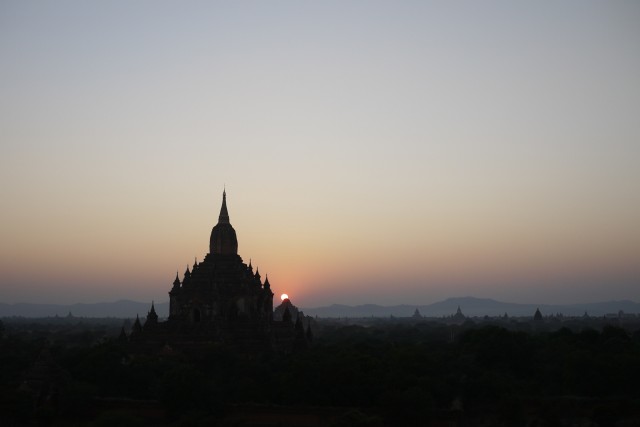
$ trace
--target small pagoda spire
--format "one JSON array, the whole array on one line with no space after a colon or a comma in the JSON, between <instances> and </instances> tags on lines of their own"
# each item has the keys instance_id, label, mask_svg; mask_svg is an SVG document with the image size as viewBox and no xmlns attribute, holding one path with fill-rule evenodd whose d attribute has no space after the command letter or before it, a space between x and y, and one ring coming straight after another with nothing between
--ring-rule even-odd
<instances>
[{"instance_id":1,"label":"small pagoda spire","mask_svg":"<svg viewBox=\"0 0 640 427\"><path fill-rule=\"evenodd\" d=\"M226 224L230 223L229 216L226 203L226 186L223 192L223 198L222 205L220 211L218 223L222 224L222 223Z\"/></svg>"},{"instance_id":2,"label":"small pagoda spire","mask_svg":"<svg viewBox=\"0 0 640 427\"><path fill-rule=\"evenodd\" d=\"M267 274L265 279L264 286L265 289L270 289L270 284L268 278L268 274Z\"/></svg>"},{"instance_id":3,"label":"small pagoda spire","mask_svg":"<svg viewBox=\"0 0 640 427\"><path fill-rule=\"evenodd\" d=\"M254 277L259 280L261 279L261 277L259 271L259 266L258 268L257 266L255 275Z\"/></svg>"},{"instance_id":4,"label":"small pagoda spire","mask_svg":"<svg viewBox=\"0 0 640 427\"><path fill-rule=\"evenodd\" d=\"M142 326L139 317L138 313L136 316L136 320L132 328L132 333L137 333L135 334L142 332Z\"/></svg>"},{"instance_id":5,"label":"small pagoda spire","mask_svg":"<svg viewBox=\"0 0 640 427\"><path fill-rule=\"evenodd\" d=\"M148 312L144 327L146 330L146 328L150 328L154 326L158 323L158 316L155 310L154 303L152 300L152 305L150 311Z\"/></svg>"},{"instance_id":6,"label":"small pagoda spire","mask_svg":"<svg viewBox=\"0 0 640 427\"><path fill-rule=\"evenodd\" d=\"M543 317L539 309L540 308L537 308L533 318L534 321L542 321L543 319Z\"/></svg>"},{"instance_id":7,"label":"small pagoda spire","mask_svg":"<svg viewBox=\"0 0 640 427\"><path fill-rule=\"evenodd\" d=\"M176 273L176 277L173 283L174 287L179 287L181 283L179 279L179 274L177 270Z\"/></svg>"}]
</instances>

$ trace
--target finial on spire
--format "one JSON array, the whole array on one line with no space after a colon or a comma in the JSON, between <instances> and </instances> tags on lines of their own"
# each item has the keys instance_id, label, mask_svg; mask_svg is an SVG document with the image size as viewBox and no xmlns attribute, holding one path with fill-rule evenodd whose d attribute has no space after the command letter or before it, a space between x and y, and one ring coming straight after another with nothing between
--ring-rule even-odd
<instances>
[{"instance_id":1,"label":"finial on spire","mask_svg":"<svg viewBox=\"0 0 640 427\"><path fill-rule=\"evenodd\" d=\"M223 191L223 199L219 217L219 219L218 223L229 223L229 216L226 203L226 187Z\"/></svg>"}]
</instances>

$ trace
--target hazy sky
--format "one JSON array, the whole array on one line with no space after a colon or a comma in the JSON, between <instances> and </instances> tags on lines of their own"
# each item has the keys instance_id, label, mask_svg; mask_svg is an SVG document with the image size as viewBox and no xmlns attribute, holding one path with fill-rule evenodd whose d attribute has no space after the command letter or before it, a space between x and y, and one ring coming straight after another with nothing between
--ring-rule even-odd
<instances>
[{"instance_id":1,"label":"hazy sky","mask_svg":"<svg viewBox=\"0 0 640 427\"><path fill-rule=\"evenodd\" d=\"M519 302L584 302L608 299L640 299L640 2L604 1L384 1L233 1L225 2L101 1L3 1L0 9L0 302L89 302L122 299L166 301L175 273L205 256L226 183L230 218L238 234L240 255L268 275L275 293L287 292L296 306L315 306L330 303L429 303L445 297L470 295Z\"/></svg>"}]
</instances>

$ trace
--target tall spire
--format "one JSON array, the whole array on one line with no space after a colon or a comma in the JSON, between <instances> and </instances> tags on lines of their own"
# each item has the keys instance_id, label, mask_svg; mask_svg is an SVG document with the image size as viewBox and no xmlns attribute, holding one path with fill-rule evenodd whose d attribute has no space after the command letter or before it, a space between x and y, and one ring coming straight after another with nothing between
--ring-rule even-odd
<instances>
[{"instance_id":1,"label":"tall spire","mask_svg":"<svg viewBox=\"0 0 640 427\"><path fill-rule=\"evenodd\" d=\"M230 223L229 218L229 216L226 203L226 187L223 191L223 199L218 222L219 223L229 224Z\"/></svg>"},{"instance_id":2,"label":"tall spire","mask_svg":"<svg viewBox=\"0 0 640 427\"><path fill-rule=\"evenodd\" d=\"M238 243L236 233L230 223L229 218L226 201L226 189L223 192L223 198L218 222L212 229L209 248L211 254L224 255L237 255Z\"/></svg>"}]
</instances>

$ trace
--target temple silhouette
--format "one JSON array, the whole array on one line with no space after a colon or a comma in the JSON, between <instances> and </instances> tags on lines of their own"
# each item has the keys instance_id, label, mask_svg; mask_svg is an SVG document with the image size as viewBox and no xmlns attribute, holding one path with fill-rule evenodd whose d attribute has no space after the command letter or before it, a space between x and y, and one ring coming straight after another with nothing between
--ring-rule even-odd
<instances>
[{"instance_id":1,"label":"temple silhouette","mask_svg":"<svg viewBox=\"0 0 640 427\"><path fill-rule=\"evenodd\" d=\"M306 347L311 336L309 319L306 334L303 325L304 314L295 308L288 299L279 308L287 314L274 321L273 294L267 276L263 282L258 269L254 272L251 262L247 265L238 254L238 242L236 232L230 222L227 206L225 189L217 224L212 229L209 241L209 252L199 264L196 259L190 271L188 265L181 281L178 273L169 292L170 302L169 318L160 323L153 303L144 323L137 317L129 336L122 330L121 337L140 349L175 348L195 347L213 343L223 343L240 349L290 351L296 348Z\"/></svg>"}]
</instances>

